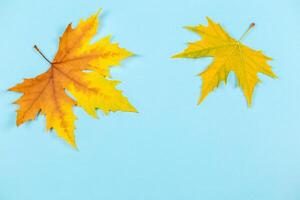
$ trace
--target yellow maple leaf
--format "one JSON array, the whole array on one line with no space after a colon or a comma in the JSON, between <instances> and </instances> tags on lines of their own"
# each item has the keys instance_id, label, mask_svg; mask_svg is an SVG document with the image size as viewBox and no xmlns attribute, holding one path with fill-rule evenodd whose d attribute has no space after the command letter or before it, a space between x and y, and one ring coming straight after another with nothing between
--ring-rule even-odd
<instances>
[{"instance_id":1,"label":"yellow maple leaf","mask_svg":"<svg viewBox=\"0 0 300 200\"><path fill-rule=\"evenodd\" d=\"M35 46L33 47L49 62L50 67L46 72L34 78L27 79L8 90L23 93L23 94L15 103L19 105L16 123L19 125L27 121L35 119L39 113L45 115L46 119L46 130L54 129L58 135L74 147L76 147L74 132L75 127L74 124L76 117L73 112L73 106L81 106L90 116L97 117L95 109L101 109L106 115L111 111L118 111L137 112L135 108L131 105L126 97L122 95L122 91L115 89L119 81L109 80L109 67L117 65L124 59L134 54L116 44L110 42L110 37L106 37L94 43L90 43L98 28L98 13L85 20L80 20L76 28L72 28L72 24L68 25L59 42L59 48L52 62Z\"/></svg>"},{"instance_id":2,"label":"yellow maple leaf","mask_svg":"<svg viewBox=\"0 0 300 200\"><path fill-rule=\"evenodd\" d=\"M247 30L239 40L230 37L220 25L207 18L208 26L199 25L194 27L190 26L186 27L187 29L199 34L202 38L202 40L191 43L189 43L188 47L181 53L174 55L173 58L190 58L194 59L204 57L214 57L213 62L208 66L206 70L199 74L202 79L202 93L199 99L198 104L202 102L210 92L214 90L223 80L226 85L228 75L231 71L235 73L238 83L242 90L249 106L251 106L252 95L255 87L260 81L257 75L258 73L262 73L276 79L276 75L272 71L271 67L267 62L272 59L263 54L262 51L257 51L250 48L243 44L242 41L249 32L256 24L252 23Z\"/></svg>"}]
</instances>

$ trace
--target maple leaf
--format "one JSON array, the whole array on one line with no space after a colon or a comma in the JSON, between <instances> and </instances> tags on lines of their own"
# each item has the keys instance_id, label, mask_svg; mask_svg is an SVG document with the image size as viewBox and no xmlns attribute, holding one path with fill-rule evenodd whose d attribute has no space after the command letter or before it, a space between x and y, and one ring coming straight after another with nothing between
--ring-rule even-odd
<instances>
[{"instance_id":1,"label":"maple leaf","mask_svg":"<svg viewBox=\"0 0 300 200\"><path fill-rule=\"evenodd\" d=\"M99 11L86 20L80 20L76 28L72 28L72 24L68 25L59 42L59 48L52 62L41 52L37 46L33 47L49 62L50 67L46 72L41 74L34 78L27 79L8 90L23 93L23 94L15 103L19 105L16 123L19 125L27 121L32 120L40 113L46 117L46 130L54 129L58 135L74 147L76 147L74 132L75 127L73 122L77 119L73 111L73 106L81 106L88 114L97 118L96 109L100 109L106 114L112 111L118 111L137 112L137 110L131 105L126 97L122 95L122 91L115 89L119 81L109 80L109 70L111 66L119 65L121 60L133 55L132 53L123 48L121 48L116 44L110 42L110 36L103 38L91 44L91 40L96 33L98 28L98 19Z\"/></svg>"},{"instance_id":2,"label":"maple leaf","mask_svg":"<svg viewBox=\"0 0 300 200\"><path fill-rule=\"evenodd\" d=\"M267 62L272 59L263 54L262 51L257 51L250 48L243 44L242 41L249 32L256 24L252 23L247 30L239 40L237 40L229 36L221 26L207 17L208 26L199 25L194 27L190 26L186 27L187 29L199 34L202 38L202 40L191 43L189 43L187 48L181 53L174 55L173 58L188 58L195 59L203 57L214 57L213 62L208 66L206 70L199 74L202 79L202 93L199 99L198 104L202 102L210 92L214 90L223 80L226 85L228 75L231 71L234 72L237 78L238 84L241 88L247 101L248 106L251 106L252 95L255 87L260 81L257 75L258 73L262 73L276 79L276 75L272 71L271 67Z\"/></svg>"}]
</instances>

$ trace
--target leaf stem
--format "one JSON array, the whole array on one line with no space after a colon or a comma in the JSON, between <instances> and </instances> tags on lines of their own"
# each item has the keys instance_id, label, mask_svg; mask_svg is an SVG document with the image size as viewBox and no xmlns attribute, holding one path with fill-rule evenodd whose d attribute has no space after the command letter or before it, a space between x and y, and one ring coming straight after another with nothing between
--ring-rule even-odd
<instances>
[{"instance_id":1,"label":"leaf stem","mask_svg":"<svg viewBox=\"0 0 300 200\"><path fill-rule=\"evenodd\" d=\"M255 27L255 23L251 23L248 28L240 38L239 41L241 42L249 33L251 29Z\"/></svg>"},{"instance_id":2,"label":"leaf stem","mask_svg":"<svg viewBox=\"0 0 300 200\"><path fill-rule=\"evenodd\" d=\"M52 65L52 63L41 51L36 45L34 45L34 49L45 59L48 63Z\"/></svg>"}]
</instances>

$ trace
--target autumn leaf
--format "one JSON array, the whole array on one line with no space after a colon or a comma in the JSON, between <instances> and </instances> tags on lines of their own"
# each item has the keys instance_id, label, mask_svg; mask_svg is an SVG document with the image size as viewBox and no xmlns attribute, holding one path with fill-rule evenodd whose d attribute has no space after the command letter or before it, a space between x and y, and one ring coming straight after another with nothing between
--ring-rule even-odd
<instances>
[{"instance_id":1,"label":"autumn leaf","mask_svg":"<svg viewBox=\"0 0 300 200\"><path fill-rule=\"evenodd\" d=\"M117 111L138 112L129 102L127 98L123 96L122 91L115 89L120 82L108 79L110 75L109 72L110 67L119 65L122 60L134 54L121 47L116 44L110 42L110 37L103 38L91 44L91 40L96 33L98 28L98 13L85 20L80 20L76 28L72 28L72 24L69 24L63 34L60 38L58 50L52 62L41 52L37 46L33 46L45 59L50 65L48 70L34 78L27 79L8 90L23 93L23 94L15 103L19 105L16 123L19 125L34 119L40 114L45 115L47 130L54 129L58 135L74 147L76 147L74 132L75 127L74 124L76 117L73 111L73 106L77 106L82 107L88 114L97 118L96 109L100 109L106 114Z\"/></svg>"},{"instance_id":2,"label":"autumn leaf","mask_svg":"<svg viewBox=\"0 0 300 200\"><path fill-rule=\"evenodd\" d=\"M173 58L188 58L195 59L203 57L214 57L213 62L208 66L206 70L199 74L202 79L202 93L198 103L199 104L205 99L207 95L220 85L223 80L226 85L228 74L232 71L236 75L239 86L242 90L249 106L251 106L252 97L255 86L260 82L257 74L262 73L276 79L276 76L267 62L272 59L263 54L262 51L256 51L243 44L242 41L249 32L255 25L253 22L239 40L233 38L218 24L207 18L208 26L199 25L194 27L190 26L186 27L187 29L199 34L202 38L202 40L194 42L188 44L188 47L183 52L173 56Z\"/></svg>"}]
</instances>

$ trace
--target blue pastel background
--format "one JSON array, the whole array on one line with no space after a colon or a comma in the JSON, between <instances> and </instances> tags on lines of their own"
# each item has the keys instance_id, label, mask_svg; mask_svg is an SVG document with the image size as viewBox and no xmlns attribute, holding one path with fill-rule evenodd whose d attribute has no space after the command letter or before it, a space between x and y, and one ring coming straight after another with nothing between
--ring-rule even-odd
<instances>
[{"instance_id":1,"label":"blue pastel background","mask_svg":"<svg viewBox=\"0 0 300 200\"><path fill-rule=\"evenodd\" d=\"M300 67L299 62L300 42L299 37L300 3L296 0L254 0L250 1L232 0L153 0L149 1L133 0L99 0L95 1L53 0L49 1L27 0L0 0L0 56L1 60L0 95L0 200L145 200L300 200L300 128L299 124L300 108ZM113 78L123 81L119 87L135 106L139 110L139 114L125 113L116 113L106 116L99 112L100 120L93 119L78 108L74 109L78 117L76 135L79 151L74 150L53 133L46 134L44 118L40 116L37 120L18 127L15 126L15 111L17 106L10 104L20 96L5 90L25 78L33 77L47 69L48 65L32 47L36 43L50 59L55 54L59 37L69 22L75 22L96 12L99 8L103 8L100 31L97 38L112 34L113 40L139 55L123 62L122 67L112 69ZM184 49L188 41L200 39L196 35L181 28L186 25L206 24L205 16L209 16L216 21L221 23L232 36L238 38L253 21L257 24L245 40L246 44L256 49L261 49L275 60L270 63L280 79L274 80L261 75L263 83L258 86L255 92L252 109L248 109L245 100L232 75L227 86L222 86L210 95L202 105L196 106L200 91L201 81L196 75L210 63L211 59L194 60L170 59L170 56Z\"/></svg>"}]
</instances>

